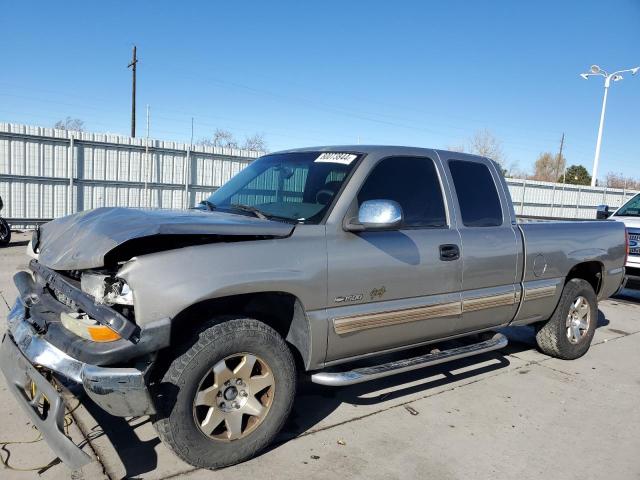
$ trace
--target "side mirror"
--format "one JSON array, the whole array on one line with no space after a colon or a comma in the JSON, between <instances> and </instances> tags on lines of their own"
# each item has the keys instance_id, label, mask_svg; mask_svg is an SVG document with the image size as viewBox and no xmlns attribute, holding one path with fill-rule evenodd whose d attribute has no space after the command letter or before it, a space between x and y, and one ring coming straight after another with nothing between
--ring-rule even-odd
<instances>
[{"instance_id":1,"label":"side mirror","mask_svg":"<svg viewBox=\"0 0 640 480\"><path fill-rule=\"evenodd\" d=\"M605 219L609 218L612 214L613 212L610 211L608 205L600 205L597 207L596 218L599 219Z\"/></svg>"},{"instance_id":2,"label":"side mirror","mask_svg":"<svg viewBox=\"0 0 640 480\"><path fill-rule=\"evenodd\" d=\"M357 219L352 219L347 222L345 226L345 230L355 232L370 230L389 230L396 229L402 224L403 218L402 208L397 202L390 200L369 200L362 203L359 210Z\"/></svg>"}]
</instances>

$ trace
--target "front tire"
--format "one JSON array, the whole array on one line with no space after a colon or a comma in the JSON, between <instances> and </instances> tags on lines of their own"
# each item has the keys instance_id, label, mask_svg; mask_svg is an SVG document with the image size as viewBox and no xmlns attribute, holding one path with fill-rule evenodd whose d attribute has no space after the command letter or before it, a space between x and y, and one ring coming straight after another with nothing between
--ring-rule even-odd
<instances>
[{"instance_id":1,"label":"front tire","mask_svg":"<svg viewBox=\"0 0 640 480\"><path fill-rule=\"evenodd\" d=\"M576 359L585 354L589 349L596 329L598 318L597 298L592 286L586 280L574 278L568 281L565 285L558 304L552 317L538 329L536 336L537 344L542 352L553 357L564 359Z\"/></svg>"},{"instance_id":2,"label":"front tire","mask_svg":"<svg viewBox=\"0 0 640 480\"><path fill-rule=\"evenodd\" d=\"M284 424L292 408L296 389L296 372L294 359L284 339L272 328L257 320L245 318L222 318L213 320L203 327L191 340L184 342L174 355L163 375L158 388L157 406L158 412L154 423L160 437L181 459L197 467L215 469L235 464L251 458L271 443Z\"/></svg>"}]
</instances>

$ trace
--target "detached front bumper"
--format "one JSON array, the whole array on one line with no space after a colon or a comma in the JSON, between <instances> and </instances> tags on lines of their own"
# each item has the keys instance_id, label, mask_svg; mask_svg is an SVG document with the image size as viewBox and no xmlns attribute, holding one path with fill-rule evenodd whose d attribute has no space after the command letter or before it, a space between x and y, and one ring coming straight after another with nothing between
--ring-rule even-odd
<instances>
[{"instance_id":1,"label":"detached front bumper","mask_svg":"<svg viewBox=\"0 0 640 480\"><path fill-rule=\"evenodd\" d=\"M68 437L64 433L64 423L65 407L62 397L52 384L29 362L9 336L5 334L0 347L0 365L7 382L9 389L16 397L20 405L31 421L35 425L54 453L66 464L72 469L77 469L89 463L92 459L84 452ZM48 403L47 409L42 408L38 405L45 399ZM27 392L33 391L33 396Z\"/></svg>"},{"instance_id":2,"label":"detached front bumper","mask_svg":"<svg viewBox=\"0 0 640 480\"><path fill-rule=\"evenodd\" d=\"M44 375L55 374L82 385L87 394L96 404L109 413L116 416L135 416L156 413L145 380L147 368L126 367L120 368L98 366L80 361L56 347L47 338L47 333L39 334L28 319L29 310L19 298L8 316L8 331L3 337L0 349L0 366L9 386L21 406L55 453L71 468L79 468L90 461L88 455L78 448L63 432L65 406L61 395ZM44 410L38 406L45 399L49 407Z\"/></svg>"}]
</instances>

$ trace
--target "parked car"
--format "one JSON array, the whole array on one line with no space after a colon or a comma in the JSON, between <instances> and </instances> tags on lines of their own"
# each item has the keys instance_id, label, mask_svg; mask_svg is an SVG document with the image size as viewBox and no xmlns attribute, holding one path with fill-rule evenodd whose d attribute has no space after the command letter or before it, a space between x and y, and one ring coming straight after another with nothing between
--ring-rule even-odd
<instances>
[{"instance_id":1,"label":"parked car","mask_svg":"<svg viewBox=\"0 0 640 480\"><path fill-rule=\"evenodd\" d=\"M7 221L0 217L0 247L5 247L10 243L11 237L11 230L9 225ZM0 199L0 212L3 208L3 204L1 196Z\"/></svg>"},{"instance_id":2,"label":"parked car","mask_svg":"<svg viewBox=\"0 0 640 480\"><path fill-rule=\"evenodd\" d=\"M625 278L625 286L629 288L640 289L640 194L633 197L618 209L613 212L608 205L600 205L597 210L597 219L605 219L609 218L624 224L628 233L629 248L627 260L625 266L626 275Z\"/></svg>"},{"instance_id":3,"label":"parked car","mask_svg":"<svg viewBox=\"0 0 640 480\"><path fill-rule=\"evenodd\" d=\"M509 325L535 325L539 349L554 357L573 360L588 352L598 320L597 301L613 294L621 285L626 257L625 228L620 222L543 222L518 224L505 181L497 164L485 158L448 151L404 147L352 146L303 149L270 154L257 159L190 212L103 208L52 221L36 231L28 249L31 270L14 276L19 296L8 317L8 331L2 342L0 364L12 392L57 455L73 469L90 460L62 431L64 407L60 394L47 380L52 374L80 384L97 405L114 416L151 415L161 439L182 459L197 467L216 468L247 460L269 445L283 425L295 399L297 373L307 373L313 383L335 387L351 385L505 347L507 340L503 334L475 335ZM466 343L399 360L380 360L372 367L353 367L352 361L466 336ZM44 417L36 410L44 401L49 412Z\"/></svg>"}]
</instances>

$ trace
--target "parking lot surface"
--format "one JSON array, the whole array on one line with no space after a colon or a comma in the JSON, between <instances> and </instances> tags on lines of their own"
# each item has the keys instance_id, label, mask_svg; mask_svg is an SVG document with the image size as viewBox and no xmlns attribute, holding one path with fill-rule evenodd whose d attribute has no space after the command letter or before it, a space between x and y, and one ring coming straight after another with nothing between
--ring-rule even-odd
<instances>
[{"instance_id":1,"label":"parking lot surface","mask_svg":"<svg viewBox=\"0 0 640 480\"><path fill-rule=\"evenodd\" d=\"M505 329L511 344L504 350L373 382L340 389L317 386L303 382L290 420L276 445L251 461L216 472L198 470L180 461L159 442L149 418L121 419L107 416L84 398L81 404L70 398L69 435L94 457L94 462L78 472L71 472L63 465L55 462L54 456L29 423L1 379L0 384L0 442L34 442L3 445L0 453L15 468L38 468L27 471L0 469L1 479L56 478L134 478L282 479L291 478L328 479L342 478L527 479L640 479L640 292L624 290L621 295L600 303L599 324L591 350L579 360L565 361L549 358L536 351L532 329L526 327ZM29 234L15 234L11 247L0 250L0 328L4 331L6 314L17 293L10 279L15 271L26 266L24 251Z\"/></svg>"}]
</instances>

